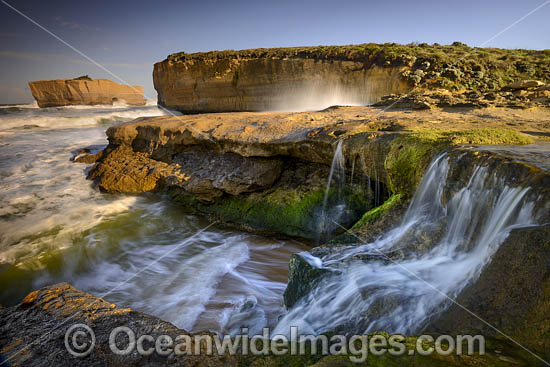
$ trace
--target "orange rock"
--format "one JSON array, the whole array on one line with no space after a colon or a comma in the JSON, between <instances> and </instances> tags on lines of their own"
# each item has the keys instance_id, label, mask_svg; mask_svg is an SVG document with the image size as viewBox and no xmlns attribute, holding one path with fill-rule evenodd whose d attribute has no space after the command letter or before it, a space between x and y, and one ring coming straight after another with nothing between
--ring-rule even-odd
<instances>
[{"instance_id":1,"label":"orange rock","mask_svg":"<svg viewBox=\"0 0 550 367\"><path fill-rule=\"evenodd\" d=\"M55 79L29 82L29 86L33 95L40 107L52 107L70 105L91 105L112 104L116 102L122 102L131 105L145 105L146 101L143 96L143 89L139 86L122 85L106 79Z\"/></svg>"}]
</instances>

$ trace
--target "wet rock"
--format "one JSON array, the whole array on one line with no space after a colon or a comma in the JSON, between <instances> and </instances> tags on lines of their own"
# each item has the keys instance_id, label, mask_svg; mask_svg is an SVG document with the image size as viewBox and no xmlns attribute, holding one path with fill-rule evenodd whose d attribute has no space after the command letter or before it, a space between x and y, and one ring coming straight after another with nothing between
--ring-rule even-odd
<instances>
[{"instance_id":1,"label":"wet rock","mask_svg":"<svg viewBox=\"0 0 550 367\"><path fill-rule=\"evenodd\" d=\"M299 299L310 292L322 278L323 276L332 273L328 270L314 267L299 254L293 254L289 261L289 280L283 296L284 298L284 303L287 308L291 308Z\"/></svg>"},{"instance_id":2,"label":"wet rock","mask_svg":"<svg viewBox=\"0 0 550 367\"><path fill-rule=\"evenodd\" d=\"M444 333L477 333L506 340L505 336L478 319L480 318L502 332L547 360L550 356L550 324L544 321L550 319L550 225L512 230L509 236L499 248L478 279L459 294L456 299L457 304L450 304L446 311L432 320L426 330Z\"/></svg>"},{"instance_id":3,"label":"wet rock","mask_svg":"<svg viewBox=\"0 0 550 367\"><path fill-rule=\"evenodd\" d=\"M155 317L143 314L127 308L118 308L113 304L77 289L65 282L40 289L31 293L17 306L0 309L0 356L14 366L107 366L136 365L158 366L162 365L177 366L195 366L199 365L218 366L237 366L236 357L226 356L218 356L214 347L214 355L207 357L205 347L201 346L202 356L183 355L179 356L174 353L164 356L154 353L149 356L139 355L136 350L124 356L113 353L109 346L109 337L112 330L120 326L129 327L135 334L137 338L142 335L150 335L157 339L160 335L169 335L174 341L178 335L190 335L189 333ZM95 334L95 346L89 355L82 357L76 357L69 353L65 344L65 334L74 324L86 324ZM127 340L116 339L117 346L123 350L127 345ZM81 343L90 342L84 338L77 341Z\"/></svg>"},{"instance_id":4,"label":"wet rock","mask_svg":"<svg viewBox=\"0 0 550 367\"><path fill-rule=\"evenodd\" d=\"M88 148L84 148L79 151L72 159L74 162L81 163L89 164L94 163L98 160L103 156L103 151L101 151L94 153L89 149Z\"/></svg>"},{"instance_id":5,"label":"wet rock","mask_svg":"<svg viewBox=\"0 0 550 367\"><path fill-rule=\"evenodd\" d=\"M145 153L134 152L129 146L121 146L114 149L110 149L104 152L104 155L99 164L96 164L88 174L88 179L95 180L101 190L111 192L134 193L153 191L160 190L162 182L161 179L171 176L177 176L176 168L166 163L150 159ZM186 177L180 177L182 181Z\"/></svg>"},{"instance_id":6,"label":"wet rock","mask_svg":"<svg viewBox=\"0 0 550 367\"><path fill-rule=\"evenodd\" d=\"M172 161L177 167L178 175L183 175L190 178L179 182L174 182L167 179L166 184L182 187L189 193L196 194L198 198L208 201L225 193L233 195L262 190L271 187L282 171L282 163L281 159L248 158L232 153L220 153L195 150L178 153Z\"/></svg>"}]
</instances>

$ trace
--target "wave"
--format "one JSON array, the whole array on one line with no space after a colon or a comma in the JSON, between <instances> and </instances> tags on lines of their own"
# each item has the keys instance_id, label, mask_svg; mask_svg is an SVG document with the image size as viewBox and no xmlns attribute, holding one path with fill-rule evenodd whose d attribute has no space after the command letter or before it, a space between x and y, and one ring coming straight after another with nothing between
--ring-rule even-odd
<instances>
[{"instance_id":1,"label":"wave","mask_svg":"<svg viewBox=\"0 0 550 367\"><path fill-rule=\"evenodd\" d=\"M155 104L150 106L133 107L113 106L70 106L38 109L34 108L6 107L0 110L0 130L43 128L65 128L91 126L101 124L108 124L129 121L139 117L158 116L167 115L166 111L157 107Z\"/></svg>"}]
</instances>

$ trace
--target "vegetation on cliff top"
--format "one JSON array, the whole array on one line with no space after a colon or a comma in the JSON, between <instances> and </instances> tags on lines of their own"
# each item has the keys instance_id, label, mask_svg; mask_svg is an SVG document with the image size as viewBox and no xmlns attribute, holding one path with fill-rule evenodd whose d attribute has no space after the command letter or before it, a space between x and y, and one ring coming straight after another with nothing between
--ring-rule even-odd
<instances>
[{"instance_id":1,"label":"vegetation on cliff top","mask_svg":"<svg viewBox=\"0 0 550 367\"><path fill-rule=\"evenodd\" d=\"M537 79L550 82L550 49L546 50L507 49L470 47L460 42L455 42L451 45L416 43L404 45L393 43L376 44L372 43L355 45L276 48L266 48L238 50L213 51L188 54L184 52L171 54L166 59L171 62L182 63L206 60L217 60L229 58L247 59L254 58L280 59L305 58L320 60L338 60L363 62L367 68L373 65L384 66L404 66L409 68L403 71L403 76L415 84L431 88L443 88L451 90L471 89L494 90L519 79Z\"/></svg>"}]
</instances>

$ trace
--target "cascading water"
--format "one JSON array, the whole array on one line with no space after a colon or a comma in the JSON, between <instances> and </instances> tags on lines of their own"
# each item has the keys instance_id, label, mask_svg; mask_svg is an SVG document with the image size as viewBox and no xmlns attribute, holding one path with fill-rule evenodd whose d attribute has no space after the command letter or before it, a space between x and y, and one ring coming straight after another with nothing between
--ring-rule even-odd
<instances>
[{"instance_id":1,"label":"cascading water","mask_svg":"<svg viewBox=\"0 0 550 367\"><path fill-rule=\"evenodd\" d=\"M345 167L345 158L343 154L342 140L339 140L337 144L331 165L327 184L324 195L321 216L319 223L319 233L322 235L328 233L336 227L333 221L338 221L344 212L345 204L343 201L343 190L345 186L345 180L346 176ZM329 198L331 195L331 189L336 190L336 202L329 206Z\"/></svg>"},{"instance_id":2,"label":"cascading water","mask_svg":"<svg viewBox=\"0 0 550 367\"><path fill-rule=\"evenodd\" d=\"M326 276L279 321L274 334L288 334L291 326L297 326L301 333L319 333L336 330L341 327L348 332L364 332L381 331L411 333L419 331L424 323L435 313L442 311L449 303L449 297L454 298L467 285L478 277L482 269L512 229L534 224L533 213L534 204L527 199L528 188L510 187L496 174L481 165L476 167L468 182L456 192L449 192L447 178L451 170L448 156L443 155L434 160L428 169L400 226L372 243L346 247L320 258L315 258L309 252L303 257L313 266L328 270L331 274Z\"/></svg>"}]
</instances>

